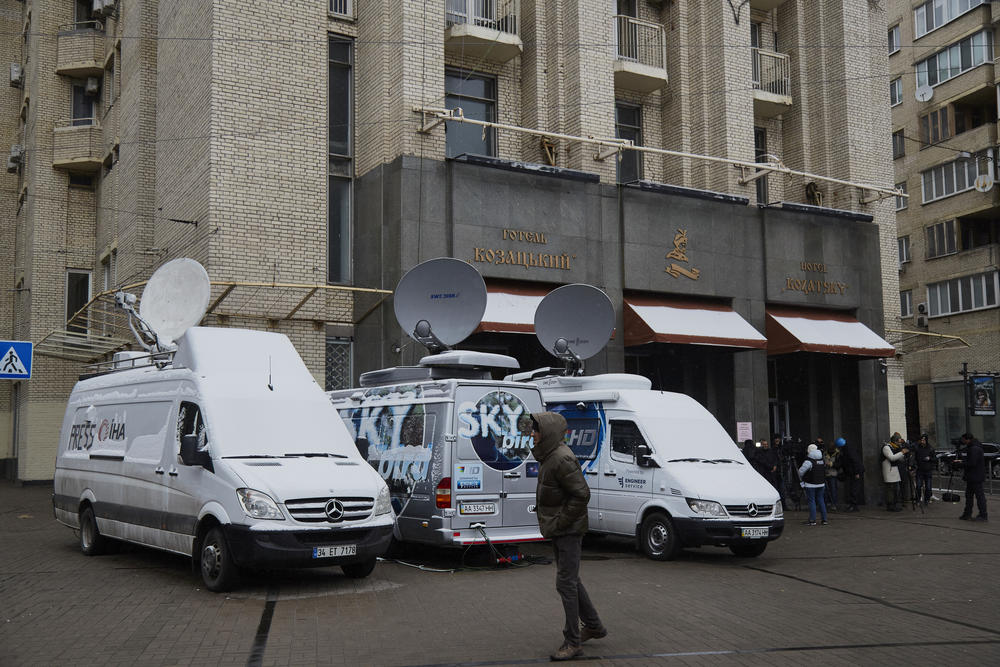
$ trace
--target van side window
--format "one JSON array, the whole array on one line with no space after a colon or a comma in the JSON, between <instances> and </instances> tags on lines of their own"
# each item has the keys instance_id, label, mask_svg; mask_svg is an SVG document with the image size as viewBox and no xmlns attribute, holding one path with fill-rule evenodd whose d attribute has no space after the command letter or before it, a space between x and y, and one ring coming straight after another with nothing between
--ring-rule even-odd
<instances>
[{"instance_id":1,"label":"van side window","mask_svg":"<svg viewBox=\"0 0 1000 667\"><path fill-rule=\"evenodd\" d=\"M611 456L612 460L634 463L636 447L646 443L636 423L626 420L610 420Z\"/></svg>"},{"instance_id":2,"label":"van side window","mask_svg":"<svg viewBox=\"0 0 1000 667\"><path fill-rule=\"evenodd\" d=\"M194 434L198 435L198 451L208 451L208 442L206 428L202 414L198 405L191 402L181 402L178 413L177 426L177 442L179 447L181 436Z\"/></svg>"}]
</instances>

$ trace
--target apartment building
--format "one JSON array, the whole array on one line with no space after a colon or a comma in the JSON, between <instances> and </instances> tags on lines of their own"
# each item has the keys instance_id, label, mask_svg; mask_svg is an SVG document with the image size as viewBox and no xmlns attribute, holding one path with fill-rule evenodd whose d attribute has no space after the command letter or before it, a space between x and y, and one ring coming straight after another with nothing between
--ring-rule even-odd
<instances>
[{"instance_id":1,"label":"apartment building","mask_svg":"<svg viewBox=\"0 0 1000 667\"><path fill-rule=\"evenodd\" d=\"M887 20L883 3L758 0L710 3L681 0L268 0L250 5L232 0L204 2L0 0L5 29L22 37L3 47L22 77L0 95L4 142L25 147L4 178L1 273L13 296L1 306L8 336L37 343L33 379L0 385L0 457L17 480L49 479L62 405L84 363L104 357L129 342L109 304L109 291L145 280L164 261L185 255L203 262L214 283L207 325L264 327L289 334L319 381L330 387L351 385L364 370L415 362L424 352L396 325L388 293L407 269L432 257L452 256L472 263L485 276L491 299L482 325L463 347L511 353L525 369L554 362L530 334L534 303L557 285L583 281L603 288L617 307L616 337L587 370L643 372L658 388L688 392L708 407L733 434L845 437L873 461L884 434L904 428L902 369L888 340L900 325L897 250L886 87L889 54L881 46Z\"/></svg>"},{"instance_id":2,"label":"apartment building","mask_svg":"<svg viewBox=\"0 0 1000 667\"><path fill-rule=\"evenodd\" d=\"M1000 370L1000 322L998 270L1000 259L1000 194L996 186L998 92L995 65L996 42L995 25L1000 18L1000 8L994 3L971 0L936 0L918 3L896 0L887 4L893 156L897 185L911 196L896 200L900 304L904 342L900 347L905 376L907 432L911 439L926 431L939 448L949 448L957 437L968 429L986 442L1000 439L1000 420L996 417L993 378ZM971 376L966 384L963 369Z\"/></svg>"}]
</instances>

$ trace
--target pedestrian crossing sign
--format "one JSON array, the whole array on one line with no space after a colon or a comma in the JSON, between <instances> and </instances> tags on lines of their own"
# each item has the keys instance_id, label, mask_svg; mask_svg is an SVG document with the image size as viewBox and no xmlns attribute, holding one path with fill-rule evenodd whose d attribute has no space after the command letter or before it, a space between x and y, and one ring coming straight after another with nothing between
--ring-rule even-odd
<instances>
[{"instance_id":1,"label":"pedestrian crossing sign","mask_svg":"<svg viewBox=\"0 0 1000 667\"><path fill-rule=\"evenodd\" d=\"M0 341L0 379L30 379L33 353L32 343L24 341Z\"/></svg>"}]
</instances>

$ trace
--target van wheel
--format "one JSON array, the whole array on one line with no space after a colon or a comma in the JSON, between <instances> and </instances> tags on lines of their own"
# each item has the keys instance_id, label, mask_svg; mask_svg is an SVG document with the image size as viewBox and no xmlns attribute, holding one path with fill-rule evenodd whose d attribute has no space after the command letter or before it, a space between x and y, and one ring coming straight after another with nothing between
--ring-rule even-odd
<instances>
[{"instance_id":1,"label":"van wheel","mask_svg":"<svg viewBox=\"0 0 1000 667\"><path fill-rule=\"evenodd\" d=\"M372 559L356 563L342 565L341 568L346 576L352 578L364 578L371 574L375 567L377 562L377 558Z\"/></svg>"},{"instance_id":2,"label":"van wheel","mask_svg":"<svg viewBox=\"0 0 1000 667\"><path fill-rule=\"evenodd\" d=\"M651 514L644 519L641 529L641 547L644 554L654 560L670 560L675 557L679 549L678 539L671 520L667 515L658 512Z\"/></svg>"},{"instance_id":3,"label":"van wheel","mask_svg":"<svg viewBox=\"0 0 1000 667\"><path fill-rule=\"evenodd\" d=\"M214 526L208 532L201 543L200 564L202 579L208 589L215 592L222 592L232 590L238 581L238 569L231 556L220 527Z\"/></svg>"},{"instance_id":4,"label":"van wheel","mask_svg":"<svg viewBox=\"0 0 1000 667\"><path fill-rule=\"evenodd\" d=\"M91 505L86 505L81 511L79 516L80 528L79 532L80 546L82 553L87 556L101 555L107 551L108 544L108 540L100 534L96 521L96 517Z\"/></svg>"},{"instance_id":5,"label":"van wheel","mask_svg":"<svg viewBox=\"0 0 1000 667\"><path fill-rule=\"evenodd\" d=\"M766 550L767 542L761 541L749 541L730 544L729 548L734 555L741 557L756 557L762 554Z\"/></svg>"}]
</instances>

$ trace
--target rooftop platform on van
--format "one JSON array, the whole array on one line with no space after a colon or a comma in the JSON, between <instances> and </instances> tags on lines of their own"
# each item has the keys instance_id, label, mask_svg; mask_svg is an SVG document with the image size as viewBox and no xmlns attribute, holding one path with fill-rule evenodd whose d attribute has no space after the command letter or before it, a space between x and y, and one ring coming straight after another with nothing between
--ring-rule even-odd
<instances>
[{"instance_id":1,"label":"rooftop platform on van","mask_svg":"<svg viewBox=\"0 0 1000 667\"><path fill-rule=\"evenodd\" d=\"M505 355L459 350L452 350L447 352L423 357L417 366L394 367L363 373L360 378L360 385L364 388L396 384L449 379L476 380L492 380L492 369L519 369L519 363L512 357Z\"/></svg>"}]
</instances>

